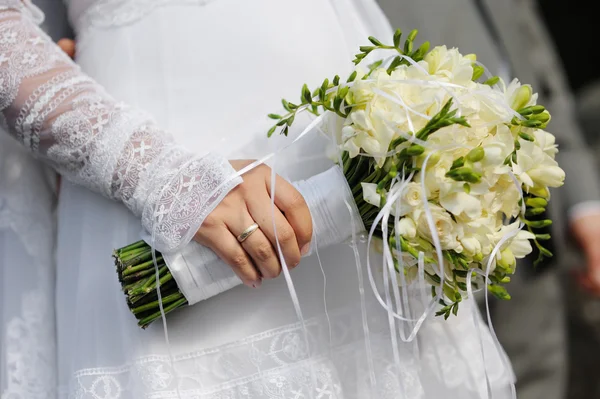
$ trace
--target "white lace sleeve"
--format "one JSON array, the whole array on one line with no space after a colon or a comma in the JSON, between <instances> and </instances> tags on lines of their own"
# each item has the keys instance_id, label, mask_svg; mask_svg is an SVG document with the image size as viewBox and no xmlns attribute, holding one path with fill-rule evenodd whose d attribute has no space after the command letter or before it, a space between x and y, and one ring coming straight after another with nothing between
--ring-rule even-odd
<instances>
[{"instance_id":1,"label":"white lace sleeve","mask_svg":"<svg viewBox=\"0 0 600 399\"><path fill-rule=\"evenodd\" d=\"M241 182L228 161L214 154L200 155L178 146L170 135L160 129L147 114L115 102L101 87L88 77L38 28L41 12L29 3L16 0L0 0L0 110L5 127L21 143L67 178L107 197L122 202L136 215L141 217L143 226L150 235L154 235L156 248L162 252L176 251L189 242L205 218L231 189Z\"/></svg>"}]
</instances>

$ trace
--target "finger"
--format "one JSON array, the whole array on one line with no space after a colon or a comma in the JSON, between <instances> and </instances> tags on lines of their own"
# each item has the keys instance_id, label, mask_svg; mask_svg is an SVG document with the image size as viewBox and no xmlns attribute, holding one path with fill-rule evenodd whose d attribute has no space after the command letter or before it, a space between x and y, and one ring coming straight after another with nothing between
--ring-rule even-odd
<instances>
[{"instance_id":1,"label":"finger","mask_svg":"<svg viewBox=\"0 0 600 399\"><path fill-rule=\"evenodd\" d=\"M209 229L203 229L199 230L195 237L196 241L212 249L224 262L228 264L245 285L256 288L261 285L261 277L259 272L246 252L230 231L223 225L222 227Z\"/></svg>"},{"instance_id":2,"label":"finger","mask_svg":"<svg viewBox=\"0 0 600 399\"><path fill-rule=\"evenodd\" d=\"M58 45L69 57L73 59L75 56L75 43L73 40L64 38L58 41Z\"/></svg>"},{"instance_id":3,"label":"finger","mask_svg":"<svg viewBox=\"0 0 600 399\"><path fill-rule=\"evenodd\" d=\"M297 240L299 248L301 248L301 254L304 255L309 251L313 233L312 218L308 207L302 195L288 182L279 176L276 176L275 185L275 204L285 216L287 220L294 230ZM272 195L271 176L267 176L267 189L271 197Z\"/></svg>"},{"instance_id":4,"label":"finger","mask_svg":"<svg viewBox=\"0 0 600 399\"><path fill-rule=\"evenodd\" d=\"M264 195L257 195L248 200L247 204L251 217L254 219L277 252L277 245L279 242L283 256L288 267L292 268L298 265L301 259L300 250L294 230L278 208L271 205L271 200L265 190Z\"/></svg>"},{"instance_id":5,"label":"finger","mask_svg":"<svg viewBox=\"0 0 600 399\"><path fill-rule=\"evenodd\" d=\"M277 255L271 243L259 227L241 243L242 246L251 257L255 266L258 268L263 278L277 278L281 272L281 266ZM255 223L249 213L246 213L242 222L225 223L235 236L239 237L244 231Z\"/></svg>"}]
</instances>

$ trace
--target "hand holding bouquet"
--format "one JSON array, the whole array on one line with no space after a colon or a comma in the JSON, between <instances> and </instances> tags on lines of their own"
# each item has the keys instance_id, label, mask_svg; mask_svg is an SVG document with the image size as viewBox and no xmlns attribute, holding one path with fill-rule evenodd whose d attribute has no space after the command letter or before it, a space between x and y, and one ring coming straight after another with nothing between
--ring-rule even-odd
<instances>
[{"instance_id":1,"label":"hand holding bouquet","mask_svg":"<svg viewBox=\"0 0 600 399\"><path fill-rule=\"evenodd\" d=\"M346 80L336 76L313 91L304 85L299 103L282 100L286 113L268 115L277 122L268 132L287 134L299 112L309 112L327 119L326 129L335 144L337 159L364 225L373 237L378 237L389 264L409 282L422 270L434 296L443 304L438 314L446 317L458 311L459 304L469 290L469 281L476 289L487 283L490 292L503 299L511 298L504 286L515 271L516 260L530 254L535 246L539 260L552 254L542 245L549 235L536 233L536 229L547 227L552 222L535 217L544 212L550 196L549 188L562 186L565 175L554 159L557 152L554 136L545 130L551 115L539 104L530 86L514 81L507 85L497 77L484 77L486 71L473 55L465 55L441 45L430 50L428 42L414 50L415 31L401 44L402 33L398 29L389 45L370 37L371 46L362 46L354 61L359 66ZM115 252L116 264L130 306L143 327L158 317L156 273L149 246L141 242ZM164 262L158 262L160 286L166 312L187 304ZM359 64L376 52L393 54L362 69Z\"/></svg>"}]
</instances>

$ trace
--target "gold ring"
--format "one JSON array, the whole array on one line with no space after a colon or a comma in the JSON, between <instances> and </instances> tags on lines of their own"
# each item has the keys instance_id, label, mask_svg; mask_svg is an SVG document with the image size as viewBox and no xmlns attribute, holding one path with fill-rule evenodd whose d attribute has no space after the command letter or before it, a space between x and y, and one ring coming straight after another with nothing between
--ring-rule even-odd
<instances>
[{"instance_id":1,"label":"gold ring","mask_svg":"<svg viewBox=\"0 0 600 399\"><path fill-rule=\"evenodd\" d=\"M243 231L237 238L238 242L242 243L243 242L251 235L257 230L259 229L259 225L256 223L254 223Z\"/></svg>"}]
</instances>

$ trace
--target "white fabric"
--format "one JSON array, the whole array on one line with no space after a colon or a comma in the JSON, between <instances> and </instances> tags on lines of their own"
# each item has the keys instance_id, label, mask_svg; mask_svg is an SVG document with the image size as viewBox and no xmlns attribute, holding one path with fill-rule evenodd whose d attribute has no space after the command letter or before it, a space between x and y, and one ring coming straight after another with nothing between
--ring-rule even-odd
<instances>
[{"instance_id":1,"label":"white fabric","mask_svg":"<svg viewBox=\"0 0 600 399\"><path fill-rule=\"evenodd\" d=\"M56 397L56 332L54 306L54 219L54 194L45 169L31 158L14 140L2 133L0 137L0 346L0 395L4 398L20 398L43 399Z\"/></svg>"},{"instance_id":2,"label":"white fabric","mask_svg":"<svg viewBox=\"0 0 600 399\"><path fill-rule=\"evenodd\" d=\"M338 166L334 166L327 170L306 180L294 182L295 186L305 199L312 215L313 223L313 240L310 251L305 256L311 256L317 247L324 248L350 240L353 235L359 235L365 231L359 212L355 205L351 191L341 170ZM243 283L230 268L213 251L192 241L180 251L162 255L178 286L190 305L200 302L226 291ZM352 216L348 212L348 206L352 207Z\"/></svg>"},{"instance_id":3,"label":"white fabric","mask_svg":"<svg viewBox=\"0 0 600 399\"><path fill-rule=\"evenodd\" d=\"M105 399L142 398L276 398L466 398L486 398L486 371L496 399L506 398L510 370L505 370L486 328L476 329L470 314L474 311L480 326L484 325L470 303L463 303L458 318L427 320L414 343L401 343L396 357L392 349L388 316L366 289L363 308L359 277L352 248L345 245L332 246L305 260L292 274L305 323L299 323L284 279L268 281L258 290L237 287L168 316L169 347L160 322L140 331L125 304L110 258L111 250L129 243L139 236L140 222L125 206L67 182L62 187L59 206L57 296L58 365L60 397ZM368 34L389 27L372 1L274 0L217 0L203 5L175 3L158 7L146 2L143 15L125 24L116 23L100 26L78 24L78 62L86 72L99 82L116 98L148 110L192 154L209 152L217 157L259 157L289 141L284 138L268 140L263 136L268 124L264 117L284 97L296 97L303 82L315 86L325 77L349 72L351 55ZM321 151L324 139L316 134L278 155L272 166L291 180L305 179L332 166ZM71 8L83 7L76 20L106 18L94 14L93 1L71 0ZM51 78L39 74L34 87L55 88ZM416 314L424 307L410 291L411 310ZM359 253L363 266L367 251L359 242ZM166 137L159 128L152 129L152 137ZM42 137L54 138L43 122ZM40 56L57 55L50 45L42 43L49 52ZM99 89L90 82L84 87L94 94ZM92 186L106 194L102 180ZM60 65L70 70L69 61L59 58ZM119 156L118 144L106 152ZM117 137L126 136L123 128L114 130ZM106 136L99 136L98 144L111 142ZM97 176L112 175L112 171L98 171ZM27 370L19 370L17 377L24 377ZM134 211L141 209L141 203L135 202ZM132 115L119 109L117 115ZM478 338L484 343L483 357ZM26 35L34 34L29 24ZM19 94L29 86L20 85ZM123 196L107 195L122 201ZM101 95L110 106L109 96ZM409 329L411 322L399 325Z\"/></svg>"}]
</instances>

